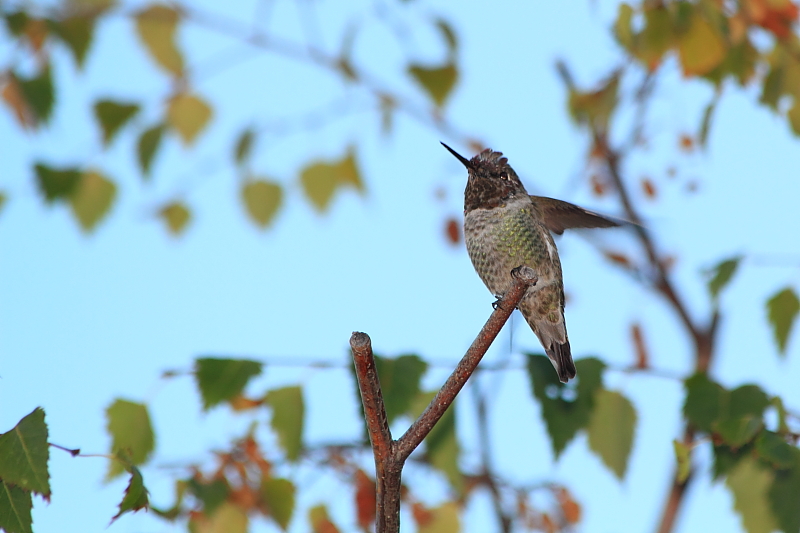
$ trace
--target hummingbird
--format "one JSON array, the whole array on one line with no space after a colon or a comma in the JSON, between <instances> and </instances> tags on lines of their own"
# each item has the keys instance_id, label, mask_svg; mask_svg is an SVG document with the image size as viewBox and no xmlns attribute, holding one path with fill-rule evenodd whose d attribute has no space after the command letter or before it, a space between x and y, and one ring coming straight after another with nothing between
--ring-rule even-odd
<instances>
[{"instance_id":1,"label":"hummingbird","mask_svg":"<svg viewBox=\"0 0 800 533\"><path fill-rule=\"evenodd\" d=\"M465 158L447 145L441 144L464 165L468 172L464 208L464 232L467 251L477 273L489 290L500 299L512 284L511 270L522 265L531 267L539 277L537 283L528 289L517 307L543 346L561 381L565 383L576 376L564 316L564 293L561 263L553 236L571 228L600 228L620 226L620 222L557 199L529 195L516 173L501 152L485 149L471 159Z\"/></svg>"}]
</instances>

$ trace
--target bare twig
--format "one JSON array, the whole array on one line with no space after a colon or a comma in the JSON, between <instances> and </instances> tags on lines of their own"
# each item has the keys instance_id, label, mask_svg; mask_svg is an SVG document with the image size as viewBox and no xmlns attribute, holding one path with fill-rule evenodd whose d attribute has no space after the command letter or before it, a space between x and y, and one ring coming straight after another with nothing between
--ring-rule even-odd
<instances>
[{"instance_id":1,"label":"bare twig","mask_svg":"<svg viewBox=\"0 0 800 533\"><path fill-rule=\"evenodd\" d=\"M705 326L699 324L689 315L687 303L678 293L664 261L659 257L655 243L651 235L641 223L641 217L632 202L628 188L622 176L621 165L622 153L611 147L606 133L595 130L593 134L595 153L599 153L606 164L608 173L616 189L626 217L636 224L633 228L644 251L652 274L649 279L652 286L666 301L679 318L685 330L693 341L695 356L695 372L707 373L711 364L715 339L720 316L718 310L714 310ZM681 480L676 469L668 493L661 520L657 529L658 533L670 533L673 529L688 487L692 479L691 471L689 476ZM695 437L695 430L688 422L684 429L684 442L690 447Z\"/></svg>"},{"instance_id":2,"label":"bare twig","mask_svg":"<svg viewBox=\"0 0 800 533\"><path fill-rule=\"evenodd\" d=\"M376 508L377 532L398 532L400 503L402 461L397 461L392 453L393 443L383 400L378 376L369 336L360 332L353 332L350 342L353 353L356 375L362 400L368 432L372 446L376 470Z\"/></svg>"}]
</instances>

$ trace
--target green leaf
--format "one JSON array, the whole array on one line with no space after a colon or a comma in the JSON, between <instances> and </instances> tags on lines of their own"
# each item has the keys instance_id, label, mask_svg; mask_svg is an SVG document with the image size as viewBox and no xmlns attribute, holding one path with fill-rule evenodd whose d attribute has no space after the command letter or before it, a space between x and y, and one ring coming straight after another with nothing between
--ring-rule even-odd
<instances>
[{"instance_id":1,"label":"green leaf","mask_svg":"<svg viewBox=\"0 0 800 533\"><path fill-rule=\"evenodd\" d=\"M754 444L751 442L735 449L725 445L716 445L713 447L714 455L714 460L712 470L714 480L718 479L726 475L738 464L740 460L753 454Z\"/></svg>"},{"instance_id":2,"label":"green leaf","mask_svg":"<svg viewBox=\"0 0 800 533\"><path fill-rule=\"evenodd\" d=\"M443 66L432 68L417 64L411 64L408 68L408 72L425 91L437 107L442 107L454 88L458 77L458 71L456 65L452 61Z\"/></svg>"},{"instance_id":3,"label":"green leaf","mask_svg":"<svg viewBox=\"0 0 800 533\"><path fill-rule=\"evenodd\" d=\"M46 123L51 116L55 100L53 83L49 63L39 73L36 77L30 78L17 77L18 86L23 98L34 117L36 123Z\"/></svg>"},{"instance_id":4,"label":"green leaf","mask_svg":"<svg viewBox=\"0 0 800 533\"><path fill-rule=\"evenodd\" d=\"M710 432L713 424L723 416L727 405L728 396L726 390L719 385L709 380L705 374L698 373L687 379L685 383L687 394L683 409L684 416L701 431Z\"/></svg>"},{"instance_id":5,"label":"green leaf","mask_svg":"<svg viewBox=\"0 0 800 533\"><path fill-rule=\"evenodd\" d=\"M150 173L154 157L160 146L165 128L164 124L159 124L142 132L137 143L137 153L139 165L144 176L147 177Z\"/></svg>"},{"instance_id":6,"label":"green leaf","mask_svg":"<svg viewBox=\"0 0 800 533\"><path fill-rule=\"evenodd\" d=\"M297 386L284 387L286 388L276 389L268 392L265 398L266 403L273 409L271 425L278 436L279 442L289 460L294 461L298 459L302 448L302 440L304 417L304 405L301 388Z\"/></svg>"},{"instance_id":7,"label":"green leaf","mask_svg":"<svg viewBox=\"0 0 800 533\"><path fill-rule=\"evenodd\" d=\"M167 113L167 121L178 133L185 145L191 145L207 125L211 118L212 114L212 109L206 102L197 96L185 93L181 93L173 97L169 103Z\"/></svg>"},{"instance_id":8,"label":"green leaf","mask_svg":"<svg viewBox=\"0 0 800 533\"><path fill-rule=\"evenodd\" d=\"M186 492L189 487L189 483L185 480L181 479L177 479L175 482L175 500L172 506L168 509L160 508L151 504L150 508L158 517L163 518L169 521L174 521L182 514L184 497Z\"/></svg>"},{"instance_id":9,"label":"green leaf","mask_svg":"<svg viewBox=\"0 0 800 533\"><path fill-rule=\"evenodd\" d=\"M189 530L193 533L247 533L249 520L247 514L243 508L231 502L225 502L208 517L198 517L197 521L190 524Z\"/></svg>"},{"instance_id":10,"label":"green leaf","mask_svg":"<svg viewBox=\"0 0 800 533\"><path fill-rule=\"evenodd\" d=\"M426 449L426 458L431 465L445 475L453 488L459 495L463 495L466 487L464 477L458 465L461 452L456 432L456 410L452 404L425 439ZM418 417L430 403L438 391L429 391L418 394L410 408L410 412L414 417Z\"/></svg>"},{"instance_id":11,"label":"green leaf","mask_svg":"<svg viewBox=\"0 0 800 533\"><path fill-rule=\"evenodd\" d=\"M116 197L116 185L101 174L95 171L91 171L83 174L75 189L69 199L74 214L84 232L91 232L95 227L108 213Z\"/></svg>"},{"instance_id":12,"label":"green leaf","mask_svg":"<svg viewBox=\"0 0 800 533\"><path fill-rule=\"evenodd\" d=\"M543 355L529 355L527 367L534 395L540 401L542 414L550 439L556 459L579 430L587 428L595 405L595 393L602 388L602 373L605 367L604 363L594 358L588 358L575 361L578 378L567 384L560 383L549 359Z\"/></svg>"},{"instance_id":13,"label":"green leaf","mask_svg":"<svg viewBox=\"0 0 800 533\"><path fill-rule=\"evenodd\" d=\"M51 491L49 483L48 460L49 456L48 437L48 429L44 419L46 415L41 408L37 408L21 419L13 429L0 435L0 480L24 490L42 495L45 499L49 500ZM10 494L5 495L11 499Z\"/></svg>"},{"instance_id":14,"label":"green leaf","mask_svg":"<svg viewBox=\"0 0 800 533\"><path fill-rule=\"evenodd\" d=\"M270 181L257 179L246 182L243 186L241 192L243 202L251 219L261 228L266 228L273 220L282 202L283 196L283 190L280 184Z\"/></svg>"},{"instance_id":15,"label":"green leaf","mask_svg":"<svg viewBox=\"0 0 800 533\"><path fill-rule=\"evenodd\" d=\"M98 100L94 106L95 116L103 132L103 141L105 145L109 144L124 125L132 119L138 112L140 108L138 104L134 104L122 103L109 100Z\"/></svg>"},{"instance_id":16,"label":"green leaf","mask_svg":"<svg viewBox=\"0 0 800 533\"><path fill-rule=\"evenodd\" d=\"M121 451L130 462L130 466L143 465L149 458L154 450L155 444L155 438L147 408L144 404L136 403L121 399L117 399L106 411L107 423L107 430L112 439L111 450L112 455ZM112 460L106 478L110 480L122 474L126 469L121 460Z\"/></svg>"},{"instance_id":17,"label":"green leaf","mask_svg":"<svg viewBox=\"0 0 800 533\"><path fill-rule=\"evenodd\" d=\"M143 478L139 469L134 466L130 466L128 471L130 472L131 476L122 501L119 505L119 511L112 519L112 523L125 513L138 511L149 507L149 494L144 485Z\"/></svg>"},{"instance_id":18,"label":"green leaf","mask_svg":"<svg viewBox=\"0 0 800 533\"><path fill-rule=\"evenodd\" d=\"M152 5L136 15L136 26L138 34L151 56L160 66L176 76L182 75L184 67L183 56L176 46L175 37L180 14L174 9L163 5Z\"/></svg>"},{"instance_id":19,"label":"green leaf","mask_svg":"<svg viewBox=\"0 0 800 533\"><path fill-rule=\"evenodd\" d=\"M195 362L195 376L203 401L203 408L207 410L221 403L229 401L240 395L250 380L254 377L261 374L263 367L262 363L250 360L213 358L198 358Z\"/></svg>"},{"instance_id":20,"label":"green leaf","mask_svg":"<svg viewBox=\"0 0 800 533\"><path fill-rule=\"evenodd\" d=\"M446 42L448 51L448 55L452 60L455 56L458 46L457 38L451 25L445 19L436 19L436 26Z\"/></svg>"},{"instance_id":21,"label":"green leaf","mask_svg":"<svg viewBox=\"0 0 800 533\"><path fill-rule=\"evenodd\" d=\"M49 21L51 31L59 37L69 49L72 53L79 68L83 67L87 53L92 41L96 18L81 15L71 17L58 21Z\"/></svg>"},{"instance_id":22,"label":"green leaf","mask_svg":"<svg viewBox=\"0 0 800 533\"><path fill-rule=\"evenodd\" d=\"M794 465L794 456L793 447L781 436L773 432L765 430L760 433L755 442L755 448L760 458L770 463L774 468L779 469L788 468Z\"/></svg>"},{"instance_id":23,"label":"green leaf","mask_svg":"<svg viewBox=\"0 0 800 533\"><path fill-rule=\"evenodd\" d=\"M698 142L701 147L706 147L712 119L719 98L715 97L706 107L704 111L698 136Z\"/></svg>"},{"instance_id":24,"label":"green leaf","mask_svg":"<svg viewBox=\"0 0 800 533\"><path fill-rule=\"evenodd\" d=\"M743 385L731 391L730 391L728 411L728 417L733 418L744 417L749 416L761 419L765 410L770 404L770 399L762 389L755 385Z\"/></svg>"},{"instance_id":25,"label":"green leaf","mask_svg":"<svg viewBox=\"0 0 800 533\"><path fill-rule=\"evenodd\" d=\"M81 179L82 173L79 169L75 168L56 169L40 163L36 163L34 167L37 179L38 187L44 196L45 200L50 203L60 200L68 199L73 193Z\"/></svg>"},{"instance_id":26,"label":"green leaf","mask_svg":"<svg viewBox=\"0 0 800 533\"><path fill-rule=\"evenodd\" d=\"M793 105L787 112L787 117L789 121L790 126L792 130L795 135L800 136L800 99L795 98Z\"/></svg>"},{"instance_id":27,"label":"green leaf","mask_svg":"<svg viewBox=\"0 0 800 533\"><path fill-rule=\"evenodd\" d=\"M695 9L694 13L690 20L689 26L686 32L679 37L678 52L685 76L702 75L711 71L725 59L727 51L727 45L722 37L703 16L699 10Z\"/></svg>"},{"instance_id":28,"label":"green leaf","mask_svg":"<svg viewBox=\"0 0 800 533\"><path fill-rule=\"evenodd\" d=\"M720 436L726 444L735 449L740 447L750 442L763 427L763 420L759 417L747 416L736 418L729 418L722 421L715 425L716 433Z\"/></svg>"},{"instance_id":29,"label":"green leaf","mask_svg":"<svg viewBox=\"0 0 800 533\"><path fill-rule=\"evenodd\" d=\"M791 329L800 309L800 301L792 288L788 287L773 295L767 302L768 317L769 321L773 328L774 335L781 355L785 355L787 344Z\"/></svg>"},{"instance_id":30,"label":"green leaf","mask_svg":"<svg viewBox=\"0 0 800 533\"><path fill-rule=\"evenodd\" d=\"M418 533L458 533L461 531L460 518L460 510L457 502L447 502L436 508L430 509L431 517L430 521L420 524L418 528Z\"/></svg>"},{"instance_id":31,"label":"green leaf","mask_svg":"<svg viewBox=\"0 0 800 533\"><path fill-rule=\"evenodd\" d=\"M390 424L399 416L408 414L414 400L420 393L420 381L422 376L427 371L428 365L418 355L403 355L393 359L376 356L375 361L387 415L387 419Z\"/></svg>"},{"instance_id":32,"label":"green leaf","mask_svg":"<svg viewBox=\"0 0 800 533\"><path fill-rule=\"evenodd\" d=\"M191 218L191 214L187 206L180 202L172 202L163 207L158 214L164 221L166 223L169 230L173 235L178 235L184 231Z\"/></svg>"},{"instance_id":33,"label":"green leaf","mask_svg":"<svg viewBox=\"0 0 800 533\"><path fill-rule=\"evenodd\" d=\"M708 272L710 276L708 283L708 290L715 301L721 291L732 279L743 256L736 256L721 262Z\"/></svg>"},{"instance_id":34,"label":"green leaf","mask_svg":"<svg viewBox=\"0 0 800 533\"><path fill-rule=\"evenodd\" d=\"M677 474L677 480L679 483L683 483L687 480L691 470L690 451L690 447L683 443L677 440L673 440L673 445L678 467Z\"/></svg>"},{"instance_id":35,"label":"green leaf","mask_svg":"<svg viewBox=\"0 0 800 533\"><path fill-rule=\"evenodd\" d=\"M1 213L8 199L7 195L4 192L0 191L0 211Z\"/></svg>"},{"instance_id":36,"label":"green leaf","mask_svg":"<svg viewBox=\"0 0 800 533\"><path fill-rule=\"evenodd\" d=\"M4 15L6 25L10 33L15 37L20 37L23 33L30 19L29 15L24 11L14 11L16 12L11 12Z\"/></svg>"},{"instance_id":37,"label":"green leaf","mask_svg":"<svg viewBox=\"0 0 800 533\"><path fill-rule=\"evenodd\" d=\"M295 499L296 487L292 482L286 479L278 478L270 478L262 480L261 489L261 496L268 510L268 514L272 517L282 530L287 530L293 514L295 506Z\"/></svg>"},{"instance_id":38,"label":"green leaf","mask_svg":"<svg viewBox=\"0 0 800 533\"><path fill-rule=\"evenodd\" d=\"M776 526L767 496L773 481L773 472L759 465L753 457L745 457L729 472L726 482L734 497L734 506L741 518L745 530L749 533L770 533L775 530Z\"/></svg>"},{"instance_id":39,"label":"green leaf","mask_svg":"<svg viewBox=\"0 0 800 533\"><path fill-rule=\"evenodd\" d=\"M624 477L632 447L637 415L634 407L628 399L618 392L601 389L595 395L595 406L588 427L588 440L590 448L601 458L604 463L621 481Z\"/></svg>"},{"instance_id":40,"label":"green leaf","mask_svg":"<svg viewBox=\"0 0 800 533\"><path fill-rule=\"evenodd\" d=\"M0 479L0 529L8 533L32 533L32 518L31 514L32 506L32 502L31 493L15 485L7 483L2 479Z\"/></svg>"},{"instance_id":41,"label":"green leaf","mask_svg":"<svg viewBox=\"0 0 800 533\"><path fill-rule=\"evenodd\" d=\"M796 532L800 530L800 451L792 446L792 453L794 460L791 469L779 470L774 473L774 481L769 491L768 496L772 512L780 528L785 532Z\"/></svg>"},{"instance_id":42,"label":"green leaf","mask_svg":"<svg viewBox=\"0 0 800 533\"><path fill-rule=\"evenodd\" d=\"M202 509L205 515L211 515L220 505L226 501L231 491L226 479L215 479L206 483L201 483L197 478L191 478L188 482L188 488L195 497L202 502Z\"/></svg>"},{"instance_id":43,"label":"green leaf","mask_svg":"<svg viewBox=\"0 0 800 533\"><path fill-rule=\"evenodd\" d=\"M344 158L330 162L317 162L308 166L301 171L300 180L305 194L319 212L323 212L327 209L337 189L346 186L350 186L363 193L364 187L356 161L354 151L351 146Z\"/></svg>"},{"instance_id":44,"label":"green leaf","mask_svg":"<svg viewBox=\"0 0 800 533\"><path fill-rule=\"evenodd\" d=\"M252 128L246 128L240 135L236 143L234 153L235 160L237 164L242 164L245 160L249 159L255 137L255 133Z\"/></svg>"}]
</instances>

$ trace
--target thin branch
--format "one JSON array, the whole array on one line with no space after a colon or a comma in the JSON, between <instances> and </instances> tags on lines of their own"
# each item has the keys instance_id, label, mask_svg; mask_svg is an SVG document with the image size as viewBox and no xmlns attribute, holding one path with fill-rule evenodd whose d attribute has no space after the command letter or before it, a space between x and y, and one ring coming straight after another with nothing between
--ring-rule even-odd
<instances>
[{"instance_id":1,"label":"thin branch","mask_svg":"<svg viewBox=\"0 0 800 533\"><path fill-rule=\"evenodd\" d=\"M513 283L501 300L497 302L496 308L466 353L443 386L425 410L397 442L395 453L404 461L422 441L445 412L476 368L478 364L530 286L534 285L539 280L530 267L517 267L512 272Z\"/></svg>"},{"instance_id":2,"label":"thin branch","mask_svg":"<svg viewBox=\"0 0 800 533\"><path fill-rule=\"evenodd\" d=\"M719 311L715 309L711 315L706 326L700 326L690 316L686 302L679 295L664 262L660 259L652 236L642 224L642 218L632 203L629 191L622 176L621 163L623 153L612 148L605 132L594 130L592 132L595 149L606 163L608 174L614 184L627 218L636 224L633 228L644 250L653 275L651 281L652 285L664 298L679 318L685 330L693 340L695 355L695 372L707 373L711 363L720 316ZM661 519L657 529L658 533L671 533L693 476L691 469L689 476L681 480L676 469L668 493ZM695 429L687 422L684 429L684 443L691 447L695 437ZM650 83L647 77L643 83Z\"/></svg>"},{"instance_id":3,"label":"thin branch","mask_svg":"<svg viewBox=\"0 0 800 533\"><path fill-rule=\"evenodd\" d=\"M392 532L399 532L399 521L402 462L398 462L392 453L393 443L383 400L370 338L366 333L354 332L350 340L353 356L357 381L361 395L368 432L372 446L376 472L376 529L377 533Z\"/></svg>"}]
</instances>

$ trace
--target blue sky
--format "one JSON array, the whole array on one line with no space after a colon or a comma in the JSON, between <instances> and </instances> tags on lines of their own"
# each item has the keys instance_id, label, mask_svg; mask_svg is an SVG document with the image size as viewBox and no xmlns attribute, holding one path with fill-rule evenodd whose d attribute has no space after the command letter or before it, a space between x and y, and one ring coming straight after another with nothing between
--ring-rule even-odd
<instances>
[{"instance_id":1,"label":"blue sky","mask_svg":"<svg viewBox=\"0 0 800 533\"><path fill-rule=\"evenodd\" d=\"M312 68L269 56L189 25L180 40L198 64L212 65L194 88L216 106L212 127L189 152L172 138L157 161L152 184L141 185L134 163L134 132L155 121L170 85L139 48L130 20L116 15L100 27L84 74L76 74L64 52L57 52L60 106L49 129L37 135L21 133L7 111L0 112L0 187L11 196L0 216L0 430L5 431L36 406L45 407L52 442L94 453L107 452L104 410L117 396L148 403L157 430L155 466L144 471L155 503L169 505L172 495L163 466L207 458L205 452L244 432L250 419L230 417L224 408L203 415L191 379L159 380L161 370L190 368L193 358L207 354L341 362L341 370L269 366L252 390L299 382L305 387L307 410L306 438L312 443L353 439L361 430L349 375L347 341L353 329L368 332L379 354L416 353L439 366L456 362L490 313L492 298L473 271L465 250L447 245L441 228L444 216L461 216L465 171L439 144L442 135L400 116L390 137L381 136L378 118L362 112L311 132L266 139L257 145L252 171L287 184L289 196L273 228L263 233L248 222L239 203L238 178L229 162L234 134L249 123L261 124L343 98L357 108L365 95ZM649 121L651 149L631 159L624 171L632 181L650 175L659 189L658 201L642 201L643 212L664 253L677 254L675 277L696 318L707 315L709 303L701 270L740 252L748 257L721 300L725 314L713 376L728 387L753 381L800 409L798 341L791 338L786 359L779 358L766 321L764 300L786 284L799 287L798 146L785 121L757 105L758 90L729 88L718 107L705 153L680 153L677 135L696 131L711 88L683 81L672 59L663 70ZM566 59L580 83L591 83L607 73L622 57L607 32L617 8L583 1L568 9L555 2L464 4L418 2L397 11L414 27L429 13L451 20L458 34L461 79L446 109L451 122L505 153L531 192L551 195L614 214L613 200L592 198L584 179L587 141L566 119L565 94L554 68L555 59ZM589 451L584 437L577 438L555 464L523 370L490 377L492 434L498 472L522 483L553 479L567 484L584 508L581 532L646 531L655 525L673 467L672 439L679 434L682 390L678 381L609 372L605 385L622 392L636 404L639 420L627 478L620 484ZM609 248L632 249L625 232L566 235L558 241L568 293L567 321L575 357L594 355L619 368L634 358L628 327L633 320L642 324L655 367L684 375L692 366L688 343L666 305L606 264L592 243L597 239ZM51 450L52 504L35 501L34 531L106 531L124 483L101 484L107 463L101 459L75 459ZM81 234L67 209L42 205L29 170L33 157L59 164L89 160L117 180L121 192L110 216L91 237ZM367 187L366 196L343 192L323 216L302 199L294 174L310 158L338 158L354 138ZM422 27L400 46L383 30L369 29L356 41L356 59L398 90L411 86L398 75L406 53L434 63L444 57L435 33ZM677 526L680 533L741 530L727 488L699 475ZM91 103L98 97L145 98L151 105L105 154L99 148L99 132L90 117ZM150 214L179 190L196 215L186 234L175 240ZM539 351L538 341L517 316L487 356L489 361L509 356L509 329L514 331L511 358L522 365L521 351ZM328 3L319 3L320 41L333 48L346 19L355 14ZM116 521L109 532L166 531L166 526L143 513ZM276 2L271 26L290 36L299 23L291 2ZM460 408L458 427L468 466L476 430L467 408ZM487 503L477 498L466 531L485 531ZM247 20L255 10L251 2L231 6L229 16ZM324 499L328 485L316 483L305 504ZM695 456L701 472L707 472L709 449L701 445ZM445 379L444 369L425 376L430 389ZM215 72L223 57L251 57ZM348 513L338 508L333 515L347 529ZM678 177L668 180L664 169L674 163ZM693 195L684 190L693 179L700 185Z\"/></svg>"}]
</instances>

